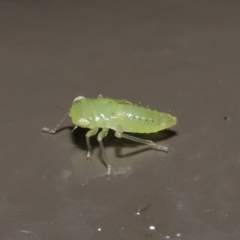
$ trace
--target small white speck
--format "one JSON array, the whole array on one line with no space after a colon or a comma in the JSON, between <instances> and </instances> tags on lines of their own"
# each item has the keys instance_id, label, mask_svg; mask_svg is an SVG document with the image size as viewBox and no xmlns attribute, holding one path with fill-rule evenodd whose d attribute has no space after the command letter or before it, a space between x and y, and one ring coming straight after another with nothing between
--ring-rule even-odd
<instances>
[{"instance_id":1,"label":"small white speck","mask_svg":"<svg viewBox=\"0 0 240 240\"><path fill-rule=\"evenodd\" d=\"M30 233L34 233L32 231L22 230L20 230L20 232L29 234Z\"/></svg>"},{"instance_id":2,"label":"small white speck","mask_svg":"<svg viewBox=\"0 0 240 240\"><path fill-rule=\"evenodd\" d=\"M212 209L207 209L203 211L205 212L213 212L214 211L213 207Z\"/></svg>"},{"instance_id":3,"label":"small white speck","mask_svg":"<svg viewBox=\"0 0 240 240\"><path fill-rule=\"evenodd\" d=\"M155 226L149 226L150 231L151 230L155 230Z\"/></svg>"},{"instance_id":4,"label":"small white speck","mask_svg":"<svg viewBox=\"0 0 240 240\"><path fill-rule=\"evenodd\" d=\"M179 237L182 235L181 233L177 233L176 236Z\"/></svg>"},{"instance_id":5,"label":"small white speck","mask_svg":"<svg viewBox=\"0 0 240 240\"><path fill-rule=\"evenodd\" d=\"M151 204L143 204L142 206L141 204L138 208L137 213L136 211L135 215L140 215L140 214L142 211L147 209L150 205Z\"/></svg>"},{"instance_id":6,"label":"small white speck","mask_svg":"<svg viewBox=\"0 0 240 240\"><path fill-rule=\"evenodd\" d=\"M169 239L170 239L170 236L168 235L164 238Z\"/></svg>"},{"instance_id":7,"label":"small white speck","mask_svg":"<svg viewBox=\"0 0 240 240\"><path fill-rule=\"evenodd\" d=\"M101 231L103 229L99 228L98 227L98 231Z\"/></svg>"}]
</instances>

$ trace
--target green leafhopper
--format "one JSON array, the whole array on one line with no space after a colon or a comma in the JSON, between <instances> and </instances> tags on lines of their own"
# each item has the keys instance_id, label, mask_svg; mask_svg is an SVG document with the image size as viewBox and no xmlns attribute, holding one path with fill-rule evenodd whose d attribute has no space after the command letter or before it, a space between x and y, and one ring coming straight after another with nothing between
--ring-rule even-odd
<instances>
[{"instance_id":1,"label":"green leafhopper","mask_svg":"<svg viewBox=\"0 0 240 240\"><path fill-rule=\"evenodd\" d=\"M71 107L70 112L67 113L71 118L75 128L79 127L91 129L86 134L86 139L88 151L87 154L87 159L90 159L91 155L91 150L90 137L96 135L100 127L102 130L97 134L97 139L100 145L103 158L108 168L108 175L111 171L111 166L106 155L102 139L108 134L109 129L115 130L115 136L119 138L124 138L147 145L155 149L167 152L168 151L167 147L158 145L151 141L135 137L124 133L124 132L137 133L152 133L160 131L170 127L177 123L177 118L169 114L156 111L151 109L136 105L128 101L124 100L104 98L100 94L97 98L86 98L82 96L75 98ZM46 127L42 128L42 131L55 134L61 124L65 118L63 118L53 130Z\"/></svg>"}]
</instances>

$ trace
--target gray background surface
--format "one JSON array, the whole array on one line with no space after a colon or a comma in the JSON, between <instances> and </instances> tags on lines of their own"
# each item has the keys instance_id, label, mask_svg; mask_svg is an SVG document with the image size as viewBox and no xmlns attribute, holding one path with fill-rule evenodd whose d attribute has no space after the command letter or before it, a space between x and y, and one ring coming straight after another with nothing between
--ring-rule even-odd
<instances>
[{"instance_id":1,"label":"gray background surface","mask_svg":"<svg viewBox=\"0 0 240 240\"><path fill-rule=\"evenodd\" d=\"M240 38L240 1L234 1L82 1L9 1L0 1L0 90L1 118L0 133L0 239L6 240L97 239L143 239L226 240L240 239L240 163L239 136ZM171 147L171 151L167 154L152 150L147 150L144 146L115 138L112 133L104 140L106 151L113 167L113 173L110 181L103 175L106 171L95 136L93 137L94 149L91 162L86 162L86 145L84 135L86 131L81 129L71 132L71 119L65 122L66 128L54 135L43 134L40 130L43 126L54 127L70 107L73 99L78 96L97 97L98 94L127 100L165 112L169 112L178 118L178 124L169 131L141 136Z\"/></svg>"}]
</instances>

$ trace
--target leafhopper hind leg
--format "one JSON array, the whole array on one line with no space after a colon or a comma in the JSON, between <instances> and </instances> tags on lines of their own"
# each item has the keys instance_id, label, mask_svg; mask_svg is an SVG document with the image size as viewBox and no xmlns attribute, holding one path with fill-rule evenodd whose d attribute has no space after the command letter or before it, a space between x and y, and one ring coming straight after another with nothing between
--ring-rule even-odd
<instances>
[{"instance_id":1,"label":"leafhopper hind leg","mask_svg":"<svg viewBox=\"0 0 240 240\"><path fill-rule=\"evenodd\" d=\"M60 126L69 114L69 112L67 112L63 118L64 119L60 119L62 120L58 123L54 129L51 129L47 127L43 127L41 130L42 132L46 132L51 134L55 134L58 130Z\"/></svg>"},{"instance_id":2,"label":"leafhopper hind leg","mask_svg":"<svg viewBox=\"0 0 240 240\"><path fill-rule=\"evenodd\" d=\"M106 165L107 165L108 171L108 173L106 174L110 175L111 173L111 166L107 158L107 156L105 152L104 146L102 140L108 133L109 129L105 128L103 128L101 132L98 134L97 139L99 143L101 149L102 155Z\"/></svg>"},{"instance_id":3,"label":"leafhopper hind leg","mask_svg":"<svg viewBox=\"0 0 240 240\"><path fill-rule=\"evenodd\" d=\"M139 138L126 134L125 134L121 132L115 132L115 136L119 138L125 138L129 140L141 143L149 146L150 147L161 151L168 152L168 148L164 146L157 145L157 144L150 140L147 140Z\"/></svg>"}]
</instances>

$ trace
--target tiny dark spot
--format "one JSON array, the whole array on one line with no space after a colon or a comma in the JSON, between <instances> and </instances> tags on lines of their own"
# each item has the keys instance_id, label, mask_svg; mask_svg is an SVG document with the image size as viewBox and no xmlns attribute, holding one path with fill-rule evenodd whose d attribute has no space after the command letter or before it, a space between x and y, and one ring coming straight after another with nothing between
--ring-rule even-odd
<instances>
[{"instance_id":1,"label":"tiny dark spot","mask_svg":"<svg viewBox=\"0 0 240 240\"><path fill-rule=\"evenodd\" d=\"M224 116L224 120L230 120L231 117L229 116Z\"/></svg>"}]
</instances>

